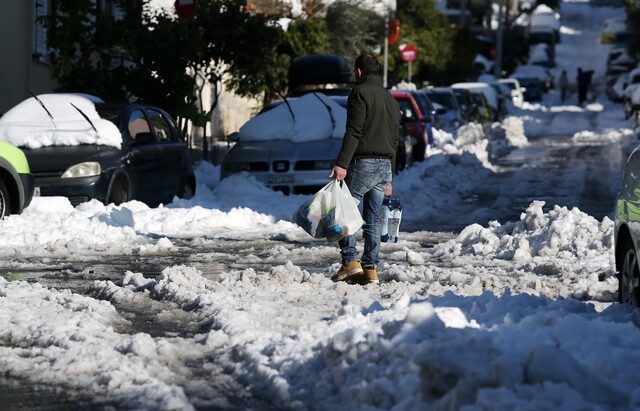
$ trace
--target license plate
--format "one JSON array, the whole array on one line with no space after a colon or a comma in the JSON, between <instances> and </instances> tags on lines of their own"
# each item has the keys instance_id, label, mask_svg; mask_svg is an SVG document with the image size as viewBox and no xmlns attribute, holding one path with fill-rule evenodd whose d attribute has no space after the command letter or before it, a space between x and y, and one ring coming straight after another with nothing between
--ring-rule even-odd
<instances>
[{"instance_id":1,"label":"license plate","mask_svg":"<svg viewBox=\"0 0 640 411\"><path fill-rule=\"evenodd\" d=\"M270 183L278 184L289 183L293 183L294 179L294 175L272 175L274 176L269 176L268 181Z\"/></svg>"},{"instance_id":2,"label":"license plate","mask_svg":"<svg viewBox=\"0 0 640 411\"><path fill-rule=\"evenodd\" d=\"M35 187L34 190L33 196L35 197L39 197L41 195L40 192L40 187Z\"/></svg>"}]
</instances>

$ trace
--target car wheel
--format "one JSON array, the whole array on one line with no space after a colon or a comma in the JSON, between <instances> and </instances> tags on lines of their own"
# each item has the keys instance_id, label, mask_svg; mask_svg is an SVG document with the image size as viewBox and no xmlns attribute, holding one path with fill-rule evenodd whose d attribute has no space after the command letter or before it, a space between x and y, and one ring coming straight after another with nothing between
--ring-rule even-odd
<instances>
[{"instance_id":1,"label":"car wheel","mask_svg":"<svg viewBox=\"0 0 640 411\"><path fill-rule=\"evenodd\" d=\"M129 194L128 183L124 177L118 177L113 183L111 189L108 201L107 202L108 204L112 203L116 205L119 205L128 201L129 201Z\"/></svg>"},{"instance_id":2,"label":"car wheel","mask_svg":"<svg viewBox=\"0 0 640 411\"><path fill-rule=\"evenodd\" d=\"M637 255L631 241L626 241L624 251L624 260L619 275L619 302L624 303L631 304L635 306L640 306L640 271L638 268L638 264Z\"/></svg>"},{"instance_id":3,"label":"car wheel","mask_svg":"<svg viewBox=\"0 0 640 411\"><path fill-rule=\"evenodd\" d=\"M414 162L419 162L424 161L425 157L426 146L424 142L420 140L418 140L413 146L413 158Z\"/></svg>"},{"instance_id":4,"label":"car wheel","mask_svg":"<svg viewBox=\"0 0 640 411\"><path fill-rule=\"evenodd\" d=\"M187 179L181 193L180 198L187 199L191 199L195 194L195 186L193 180L189 179Z\"/></svg>"},{"instance_id":5,"label":"car wheel","mask_svg":"<svg viewBox=\"0 0 640 411\"><path fill-rule=\"evenodd\" d=\"M9 192L2 180L0 180L0 220L6 216L10 215L11 211L11 201L9 196Z\"/></svg>"}]
</instances>

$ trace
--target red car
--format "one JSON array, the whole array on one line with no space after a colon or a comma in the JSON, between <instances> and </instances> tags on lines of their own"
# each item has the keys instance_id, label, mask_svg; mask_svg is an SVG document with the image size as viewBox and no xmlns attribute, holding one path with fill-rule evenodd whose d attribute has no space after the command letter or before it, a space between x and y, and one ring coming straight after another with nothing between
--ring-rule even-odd
<instances>
[{"instance_id":1,"label":"red car","mask_svg":"<svg viewBox=\"0 0 640 411\"><path fill-rule=\"evenodd\" d=\"M429 123L428 119L423 114L419 105L410 91L402 91L394 90L390 93L399 102L405 132L411 136L414 140L413 149L413 157L414 161L423 161L427 156L427 148L429 144L429 135L428 131Z\"/></svg>"}]
</instances>

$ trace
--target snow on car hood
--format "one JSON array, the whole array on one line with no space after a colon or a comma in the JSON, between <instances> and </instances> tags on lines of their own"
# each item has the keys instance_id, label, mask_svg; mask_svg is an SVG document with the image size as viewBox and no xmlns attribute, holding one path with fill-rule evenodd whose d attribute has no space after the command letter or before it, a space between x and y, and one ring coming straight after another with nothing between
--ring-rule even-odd
<instances>
[{"instance_id":1,"label":"snow on car hood","mask_svg":"<svg viewBox=\"0 0 640 411\"><path fill-rule=\"evenodd\" d=\"M92 144L113 146L117 148L121 147L122 138L119 130L113 123L100 117L96 111L94 103L103 101L91 95L67 94L45 94L37 96L53 117L53 121L44 109L34 97L28 98L11 109L0 118L0 139L20 147L35 148L46 146L71 146L83 144ZM89 123L73 105L80 109L93 123L97 131L93 129Z\"/></svg>"},{"instance_id":2,"label":"snow on car hood","mask_svg":"<svg viewBox=\"0 0 640 411\"><path fill-rule=\"evenodd\" d=\"M258 115L243 125L239 131L239 139L246 141L264 141L278 139L284 139L296 142L301 142L331 138L343 138L346 124L346 109L341 106L325 95L320 93L310 93L296 99L288 100L295 117L294 121L287 104L281 104L275 108Z\"/></svg>"}]
</instances>

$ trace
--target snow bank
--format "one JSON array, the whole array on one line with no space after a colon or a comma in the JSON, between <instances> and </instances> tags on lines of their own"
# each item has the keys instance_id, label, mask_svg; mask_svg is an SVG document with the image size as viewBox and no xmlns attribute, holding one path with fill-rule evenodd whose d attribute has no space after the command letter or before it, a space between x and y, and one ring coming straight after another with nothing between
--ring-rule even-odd
<instances>
[{"instance_id":1,"label":"snow bank","mask_svg":"<svg viewBox=\"0 0 640 411\"><path fill-rule=\"evenodd\" d=\"M133 408L174 409L193 409L182 389L171 381L174 377L167 366L175 355L170 346L161 340L154 341L149 335L142 333L132 335L120 334L113 329L127 324L110 304L66 291L49 290L38 284L29 284L25 282L8 282L0 277L0 342L0 368L10 377L47 385L64 383L66 388L70 386L97 401L108 399L109 402L119 402Z\"/></svg>"},{"instance_id":2,"label":"snow bank","mask_svg":"<svg viewBox=\"0 0 640 411\"><path fill-rule=\"evenodd\" d=\"M326 138L344 138L346 123L346 109L322 93L310 93L298 98L288 100L295 117L293 118L286 103L281 104L276 107L257 116L247 122L239 129L239 139L249 141L258 141L280 139L291 140L295 142L318 140Z\"/></svg>"},{"instance_id":3,"label":"snow bank","mask_svg":"<svg viewBox=\"0 0 640 411\"><path fill-rule=\"evenodd\" d=\"M458 255L469 254L487 256L491 258L506 259L524 263L537 256L550 256L575 260L596 255L609 254L613 244L612 236L614 223L606 216L601 223L576 208L570 210L565 207L556 206L546 214L543 210L544 201L534 201L521 216L520 221L502 225L494 220L487 228L474 224L463 229L456 239L446 243L442 248Z\"/></svg>"},{"instance_id":4,"label":"snow bank","mask_svg":"<svg viewBox=\"0 0 640 411\"><path fill-rule=\"evenodd\" d=\"M122 139L119 129L111 122L101 118L96 111L94 103L103 102L95 97L81 94L44 94L37 96L52 115L53 121L48 115L45 109L32 97L22 102L11 109L0 118L0 139L20 147L36 148L55 145L66 146L85 144L91 144L106 145L121 148ZM92 122L98 132L94 131L90 124L73 105L80 109Z\"/></svg>"},{"instance_id":5,"label":"snow bank","mask_svg":"<svg viewBox=\"0 0 640 411\"><path fill-rule=\"evenodd\" d=\"M121 286L97 282L92 289L104 298L146 298L172 305L204 318L204 349L223 348L235 366L229 368L236 378L245 382L256 396L290 409L349 410L382 409L457 409L465 406L483 410L523 408L542 409L559 406L564 409L599 408L631 408L639 405L640 391L634 383L640 375L634 360L640 353L636 343L640 332L633 324L634 313L630 307L614 306L598 314L592 305L570 300L551 300L524 294L512 295L508 290L499 297L487 291L474 296L447 293L437 296L410 298L424 286L389 282L377 287L362 287L331 283L325 276L312 274L289 263L262 274L251 269L226 273L216 280L205 279L200 272L189 267L170 267L154 279L144 279L140 274L126 273Z\"/></svg>"},{"instance_id":6,"label":"snow bank","mask_svg":"<svg viewBox=\"0 0 640 411\"><path fill-rule=\"evenodd\" d=\"M12 215L0 221L0 256L74 255L87 257L96 255L166 254L176 249L168 238L218 237L257 238L279 234L295 233L299 230L293 223L277 220L281 218L289 218L306 196L292 196L286 199L283 194L270 189L247 176L234 176L219 183L219 168L204 163L196 169L198 185L196 196L190 200L176 199L170 205L151 208L139 201L130 201L119 206L105 205L95 200L81 204L74 208L65 197L35 197L29 207L20 215Z\"/></svg>"}]
</instances>

